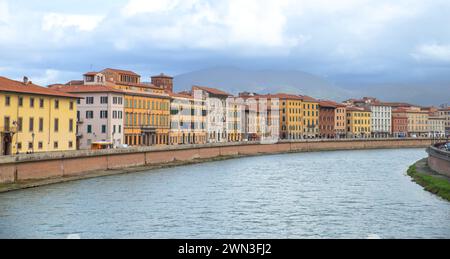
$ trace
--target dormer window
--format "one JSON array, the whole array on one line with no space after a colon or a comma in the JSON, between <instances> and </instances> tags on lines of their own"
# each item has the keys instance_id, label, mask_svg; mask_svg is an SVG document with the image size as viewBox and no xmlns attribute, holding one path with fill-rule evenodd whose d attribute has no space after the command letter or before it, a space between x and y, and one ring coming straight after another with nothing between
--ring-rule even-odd
<instances>
[{"instance_id":1,"label":"dormer window","mask_svg":"<svg viewBox=\"0 0 450 259\"><path fill-rule=\"evenodd\" d=\"M103 83L104 81L104 76L100 75L97 75L96 78L97 83Z\"/></svg>"},{"instance_id":2,"label":"dormer window","mask_svg":"<svg viewBox=\"0 0 450 259\"><path fill-rule=\"evenodd\" d=\"M90 75L86 76L85 77L85 81L88 82L94 82L94 76L88 76Z\"/></svg>"}]
</instances>

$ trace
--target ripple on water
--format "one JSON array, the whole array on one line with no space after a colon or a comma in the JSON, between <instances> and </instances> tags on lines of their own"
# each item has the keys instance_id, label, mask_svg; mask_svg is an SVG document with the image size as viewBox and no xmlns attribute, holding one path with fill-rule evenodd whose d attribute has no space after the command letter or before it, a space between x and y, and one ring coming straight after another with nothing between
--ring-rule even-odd
<instances>
[{"instance_id":1,"label":"ripple on water","mask_svg":"<svg viewBox=\"0 0 450 259\"><path fill-rule=\"evenodd\" d=\"M372 237L393 238L450 238L450 204L424 191L404 175L409 165L426 156L425 151L418 149L397 150L343 151L278 155L255 157L155 170L148 172L104 177L0 194L0 237L19 238L35 237L52 238L64 238L71 236L85 238L288 238L368 238Z\"/></svg>"}]
</instances>

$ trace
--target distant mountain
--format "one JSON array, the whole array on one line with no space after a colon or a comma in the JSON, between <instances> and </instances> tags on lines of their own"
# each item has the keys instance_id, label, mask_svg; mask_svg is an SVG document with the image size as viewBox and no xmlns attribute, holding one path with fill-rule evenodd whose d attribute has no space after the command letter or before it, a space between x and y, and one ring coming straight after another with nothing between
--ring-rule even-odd
<instances>
[{"instance_id":1,"label":"distant mountain","mask_svg":"<svg viewBox=\"0 0 450 259\"><path fill-rule=\"evenodd\" d=\"M219 67L217 68L211 68L179 75L174 77L175 90L180 91L191 88L192 85L198 85L219 88L232 94L237 94L244 91L255 92L263 94L281 92L286 93L310 95L316 98L327 98L337 100L343 99L349 95L349 92L333 85L327 81L317 76L300 71L272 70L261 70L257 71L240 69L233 67Z\"/></svg>"},{"instance_id":2,"label":"distant mountain","mask_svg":"<svg viewBox=\"0 0 450 259\"><path fill-rule=\"evenodd\" d=\"M410 84L385 84L366 86L356 86L348 87L338 86L330 82L325 79L302 71L284 70L247 70L234 67L216 67L183 74L174 77L175 90L180 91L190 89L192 85L196 85L212 87L221 89L232 94L237 94L244 91L255 92L262 94L273 93L286 93L310 95L310 96L321 99L330 99L338 101L342 101L351 98L358 98L366 96L372 96L385 101L392 101L407 102L420 105L433 105L437 106L441 104L449 103L450 99L450 85L443 83L422 85L418 83Z\"/></svg>"}]
</instances>

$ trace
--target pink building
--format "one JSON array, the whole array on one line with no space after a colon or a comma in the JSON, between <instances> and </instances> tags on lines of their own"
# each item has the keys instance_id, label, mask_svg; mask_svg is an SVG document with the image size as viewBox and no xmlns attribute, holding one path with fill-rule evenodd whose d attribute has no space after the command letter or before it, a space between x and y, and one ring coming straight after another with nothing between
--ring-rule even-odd
<instances>
[{"instance_id":1,"label":"pink building","mask_svg":"<svg viewBox=\"0 0 450 259\"><path fill-rule=\"evenodd\" d=\"M92 144L98 142L103 142L110 143L115 147L121 146L124 142L124 93L120 90L108 86L98 85L64 85L51 87L69 93L79 96L77 107L77 145L78 149L90 149Z\"/></svg>"}]
</instances>

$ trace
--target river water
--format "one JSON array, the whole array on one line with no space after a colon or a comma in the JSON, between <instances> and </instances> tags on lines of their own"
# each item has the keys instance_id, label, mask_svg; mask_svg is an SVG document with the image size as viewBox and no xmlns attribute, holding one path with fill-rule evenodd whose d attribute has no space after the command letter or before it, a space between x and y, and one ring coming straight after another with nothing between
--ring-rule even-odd
<instances>
[{"instance_id":1,"label":"river water","mask_svg":"<svg viewBox=\"0 0 450 259\"><path fill-rule=\"evenodd\" d=\"M344 151L276 155L245 158L156 170L140 173L104 177L60 184L0 194L0 238L65 238L69 237L94 238L366 238L370 237L393 238L450 238L450 203L443 200L425 191L406 175L407 167L427 155L423 149L402 149L396 150Z\"/></svg>"}]
</instances>

